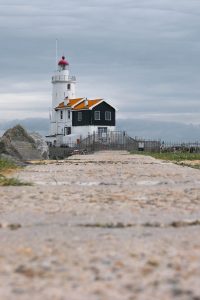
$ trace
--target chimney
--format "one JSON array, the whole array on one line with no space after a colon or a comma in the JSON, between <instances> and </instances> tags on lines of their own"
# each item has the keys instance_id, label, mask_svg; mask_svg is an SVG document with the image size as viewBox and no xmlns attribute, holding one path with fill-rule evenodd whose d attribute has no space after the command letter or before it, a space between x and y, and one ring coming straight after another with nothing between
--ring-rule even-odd
<instances>
[{"instance_id":1,"label":"chimney","mask_svg":"<svg viewBox=\"0 0 200 300\"><path fill-rule=\"evenodd\" d=\"M68 106L67 105L69 102L68 95L66 98L65 96L64 102L64 106Z\"/></svg>"},{"instance_id":2,"label":"chimney","mask_svg":"<svg viewBox=\"0 0 200 300\"><path fill-rule=\"evenodd\" d=\"M84 106L88 106L88 99L86 97L84 101Z\"/></svg>"}]
</instances>

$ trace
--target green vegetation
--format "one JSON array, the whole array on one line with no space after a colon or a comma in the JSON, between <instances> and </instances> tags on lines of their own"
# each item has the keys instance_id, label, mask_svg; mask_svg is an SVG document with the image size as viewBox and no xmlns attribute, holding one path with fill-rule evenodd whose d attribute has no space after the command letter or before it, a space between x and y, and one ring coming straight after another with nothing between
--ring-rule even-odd
<instances>
[{"instance_id":1,"label":"green vegetation","mask_svg":"<svg viewBox=\"0 0 200 300\"><path fill-rule=\"evenodd\" d=\"M30 186L31 184L27 182L23 182L15 178L8 178L1 174L0 175L0 186Z\"/></svg>"},{"instance_id":2,"label":"green vegetation","mask_svg":"<svg viewBox=\"0 0 200 300\"><path fill-rule=\"evenodd\" d=\"M0 159L0 186L24 186L31 185L31 184L27 182L23 182L15 178L9 178L2 174L3 173L4 173L17 168L17 166L14 162L4 159Z\"/></svg>"},{"instance_id":3,"label":"green vegetation","mask_svg":"<svg viewBox=\"0 0 200 300\"><path fill-rule=\"evenodd\" d=\"M153 157L157 159L165 160L174 162L176 164L183 166L192 167L190 168L200 169L200 153L193 153L177 151L178 152L167 152L153 153L149 152L133 151L135 152L131 152L131 154L136 154L149 156Z\"/></svg>"},{"instance_id":4,"label":"green vegetation","mask_svg":"<svg viewBox=\"0 0 200 300\"><path fill-rule=\"evenodd\" d=\"M182 152L168 152L154 153L149 152L135 151L136 152L131 152L131 154L138 154L142 155L151 156L157 159L167 160L172 161L178 162L186 160L192 161L195 160L200 160L200 153L196 153Z\"/></svg>"},{"instance_id":5,"label":"green vegetation","mask_svg":"<svg viewBox=\"0 0 200 300\"><path fill-rule=\"evenodd\" d=\"M11 161L4 159L0 159L0 172L3 171L7 170L8 169L16 169L17 167L15 163Z\"/></svg>"}]
</instances>

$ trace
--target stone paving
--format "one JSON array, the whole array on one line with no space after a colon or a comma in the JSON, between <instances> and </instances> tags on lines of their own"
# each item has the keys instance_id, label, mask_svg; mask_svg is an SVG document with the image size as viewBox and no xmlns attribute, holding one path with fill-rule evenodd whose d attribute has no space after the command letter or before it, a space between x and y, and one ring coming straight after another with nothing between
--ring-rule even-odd
<instances>
[{"instance_id":1,"label":"stone paving","mask_svg":"<svg viewBox=\"0 0 200 300\"><path fill-rule=\"evenodd\" d=\"M43 165L31 165L14 175L21 180L33 182L34 186L10 187L0 187L0 300L24 300L28 299L37 300L151 300L160 299L200 300L200 171L143 156L131 155L125 152L109 152L98 152L93 155L73 156L66 160Z\"/></svg>"}]
</instances>

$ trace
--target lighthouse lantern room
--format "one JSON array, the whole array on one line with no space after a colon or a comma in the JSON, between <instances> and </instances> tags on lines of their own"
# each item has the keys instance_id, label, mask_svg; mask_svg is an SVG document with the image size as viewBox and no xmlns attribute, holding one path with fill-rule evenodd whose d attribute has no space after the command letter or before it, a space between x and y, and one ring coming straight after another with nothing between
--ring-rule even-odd
<instances>
[{"instance_id":1,"label":"lighthouse lantern room","mask_svg":"<svg viewBox=\"0 0 200 300\"><path fill-rule=\"evenodd\" d=\"M61 99L63 99L67 97L71 99L75 98L75 90L76 80L75 76L70 76L69 73L69 64L67 60L66 61L65 56L62 56L62 59L58 62L58 66L57 70L53 76L52 79L53 90L52 95L52 106L55 107L60 103Z\"/></svg>"}]
</instances>

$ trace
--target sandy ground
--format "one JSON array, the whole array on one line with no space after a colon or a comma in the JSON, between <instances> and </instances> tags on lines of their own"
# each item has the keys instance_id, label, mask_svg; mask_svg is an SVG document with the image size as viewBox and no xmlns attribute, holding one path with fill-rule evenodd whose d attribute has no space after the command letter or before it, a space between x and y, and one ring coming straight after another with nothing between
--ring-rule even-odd
<instances>
[{"instance_id":1,"label":"sandy ground","mask_svg":"<svg viewBox=\"0 0 200 300\"><path fill-rule=\"evenodd\" d=\"M66 161L43 165L32 165L17 173L16 177L22 180L33 182L35 186L13 187L0 187L0 300L24 300L29 299L36 300L150 300L161 299L200 300L200 171L147 157L131 155L125 152L101 152L93 155L73 156Z\"/></svg>"}]
</instances>

